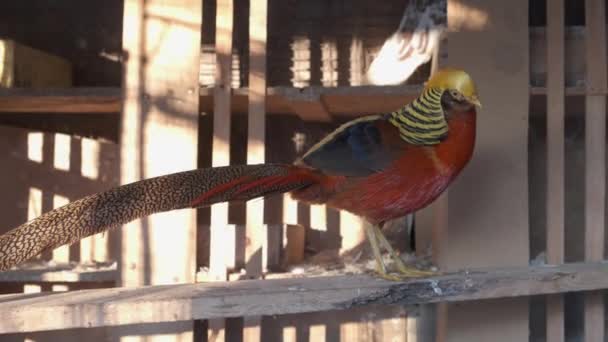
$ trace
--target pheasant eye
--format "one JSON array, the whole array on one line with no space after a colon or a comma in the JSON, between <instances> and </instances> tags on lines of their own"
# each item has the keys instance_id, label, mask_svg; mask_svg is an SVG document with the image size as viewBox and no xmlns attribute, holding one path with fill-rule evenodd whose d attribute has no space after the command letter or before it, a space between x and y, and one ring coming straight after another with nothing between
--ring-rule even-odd
<instances>
[{"instance_id":1,"label":"pheasant eye","mask_svg":"<svg viewBox=\"0 0 608 342\"><path fill-rule=\"evenodd\" d=\"M456 90L452 89L450 90L450 94L454 99L459 100L463 99L463 97L461 93Z\"/></svg>"}]
</instances>

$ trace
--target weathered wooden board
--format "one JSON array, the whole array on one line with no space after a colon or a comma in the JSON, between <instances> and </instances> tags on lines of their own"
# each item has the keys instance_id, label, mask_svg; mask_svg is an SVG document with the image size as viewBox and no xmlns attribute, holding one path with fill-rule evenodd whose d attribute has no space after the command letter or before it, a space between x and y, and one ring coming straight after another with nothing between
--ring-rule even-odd
<instances>
[{"instance_id":1,"label":"weathered wooden board","mask_svg":"<svg viewBox=\"0 0 608 342\"><path fill-rule=\"evenodd\" d=\"M62 293L19 294L0 296L0 333L62 329L132 324L168 322L249 315L269 315L342 309L371 304L390 304L407 305L445 301L450 302L593 290L608 288L608 263L578 263L558 266L527 267L496 269L472 269L466 272L442 275L424 279L413 279L402 282L392 282L364 275L266 280L248 280L236 282L213 282L209 283L87 290Z\"/></svg>"}]
</instances>

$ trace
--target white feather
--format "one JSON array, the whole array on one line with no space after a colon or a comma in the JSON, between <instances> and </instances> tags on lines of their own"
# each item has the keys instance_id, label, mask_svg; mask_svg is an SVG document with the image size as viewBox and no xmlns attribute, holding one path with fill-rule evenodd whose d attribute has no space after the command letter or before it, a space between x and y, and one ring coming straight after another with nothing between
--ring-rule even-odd
<instances>
[{"instance_id":1,"label":"white feather","mask_svg":"<svg viewBox=\"0 0 608 342\"><path fill-rule=\"evenodd\" d=\"M431 3L427 1L428 5L424 6L416 6L415 0L411 2L405 13L399 28L392 36L388 38L371 64L367 72L367 79L370 84L379 85L394 85L404 83L416 71L418 67L428 62L431 58L435 50L439 46L441 38L445 28L445 0L436 0ZM402 33L409 29L404 26L415 27L410 35ZM428 44L423 44L426 39Z\"/></svg>"}]
</instances>

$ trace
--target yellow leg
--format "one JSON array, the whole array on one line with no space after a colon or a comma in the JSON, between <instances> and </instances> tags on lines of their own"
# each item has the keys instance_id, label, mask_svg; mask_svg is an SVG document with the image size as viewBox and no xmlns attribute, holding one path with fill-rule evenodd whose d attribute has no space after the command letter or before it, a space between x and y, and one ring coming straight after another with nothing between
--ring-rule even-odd
<instances>
[{"instance_id":1,"label":"yellow leg","mask_svg":"<svg viewBox=\"0 0 608 342\"><path fill-rule=\"evenodd\" d=\"M376 271L382 276L388 276L385 264L384 264L378 243L378 242L374 228L374 226L368 225L364 225L367 237L371 247L376 263Z\"/></svg>"},{"instance_id":2,"label":"yellow leg","mask_svg":"<svg viewBox=\"0 0 608 342\"><path fill-rule=\"evenodd\" d=\"M388 251L391 257L397 268L399 274L398 278L422 277L427 276L432 276L436 272L419 270L413 267L410 267L405 264L399 255L392 247L378 226L373 226L373 227L378 243Z\"/></svg>"},{"instance_id":3,"label":"yellow leg","mask_svg":"<svg viewBox=\"0 0 608 342\"><path fill-rule=\"evenodd\" d=\"M383 234L379 227L372 225L365 225L366 234L370 244L376 263L376 271L380 277L389 280L397 281L407 278L431 276L436 273L429 271L423 271L406 265L395 250L392 247ZM381 247L388 251L397 269L397 274L389 274L383 260L381 252Z\"/></svg>"}]
</instances>

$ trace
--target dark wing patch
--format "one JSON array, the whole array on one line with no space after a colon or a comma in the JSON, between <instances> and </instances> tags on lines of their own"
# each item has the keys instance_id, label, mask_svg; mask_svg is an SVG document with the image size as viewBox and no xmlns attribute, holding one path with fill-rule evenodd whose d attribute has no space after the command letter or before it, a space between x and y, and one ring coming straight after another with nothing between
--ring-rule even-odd
<instances>
[{"instance_id":1,"label":"dark wing patch","mask_svg":"<svg viewBox=\"0 0 608 342\"><path fill-rule=\"evenodd\" d=\"M319 144L311 149L300 161L306 165L322 171L327 174L356 177L363 177L384 170L392 163L393 158L388 147L383 144L382 132L378 127L378 123L387 120L382 115L375 118L366 118L343 125L331 134Z\"/></svg>"}]
</instances>

